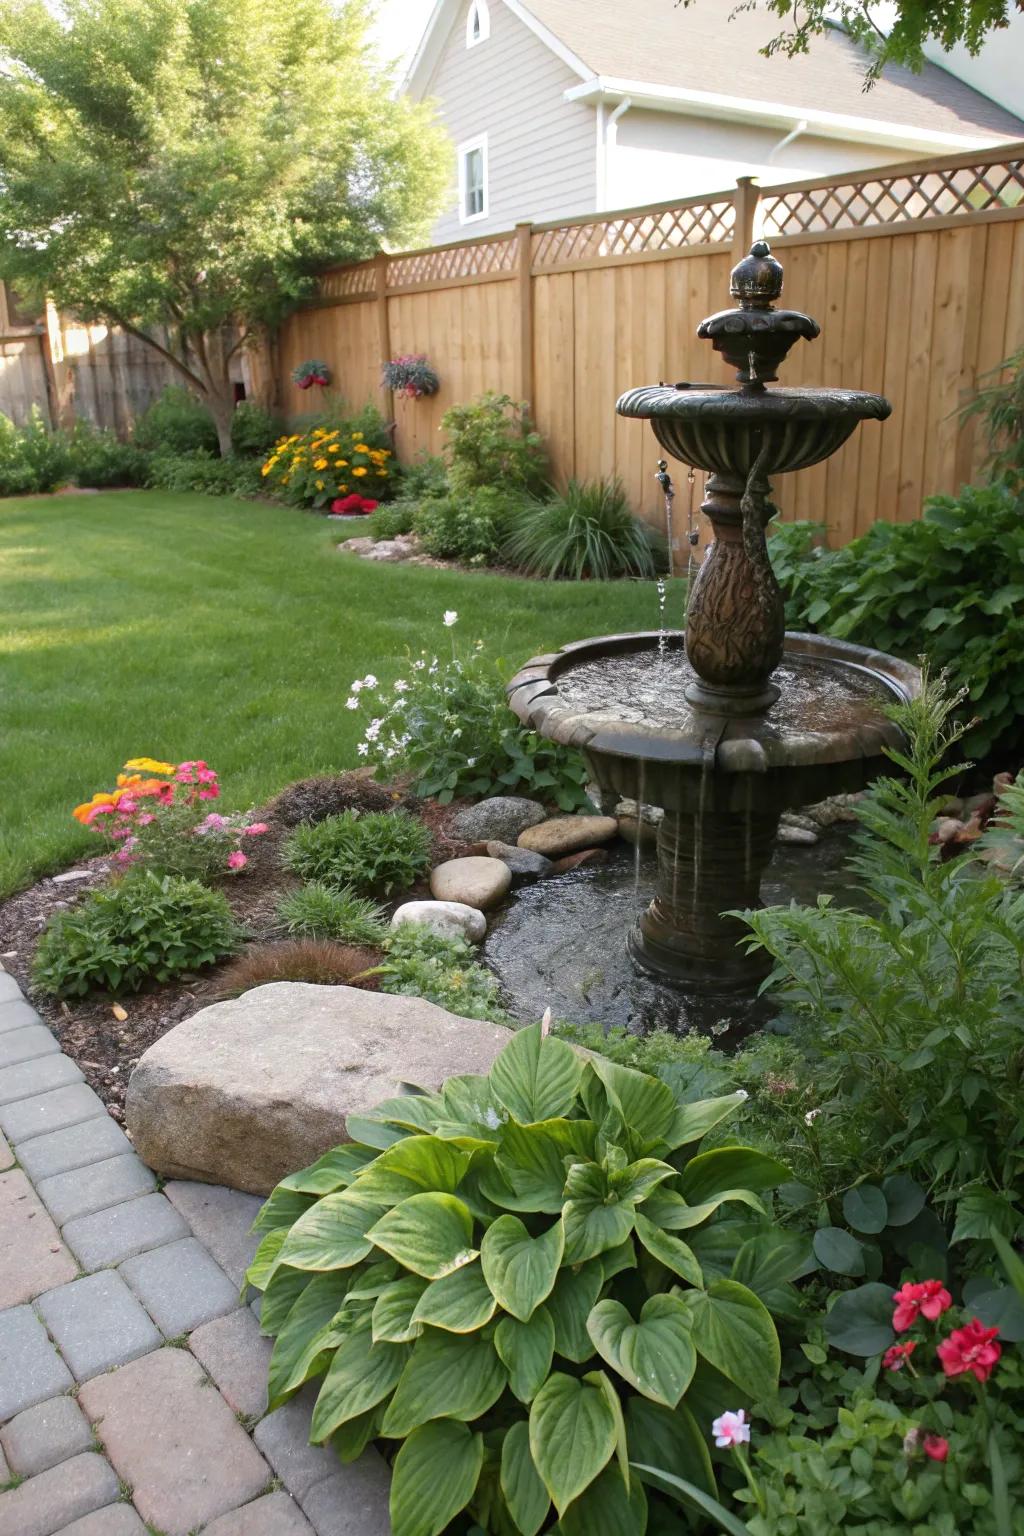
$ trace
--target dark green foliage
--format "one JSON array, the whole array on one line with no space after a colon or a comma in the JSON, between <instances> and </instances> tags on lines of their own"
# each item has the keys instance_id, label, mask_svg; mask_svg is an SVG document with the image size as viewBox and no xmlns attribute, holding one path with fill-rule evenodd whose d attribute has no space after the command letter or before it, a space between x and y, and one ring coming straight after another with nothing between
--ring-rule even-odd
<instances>
[{"instance_id":1,"label":"dark green foliage","mask_svg":"<svg viewBox=\"0 0 1024 1536\"><path fill-rule=\"evenodd\" d=\"M69 451L74 482L81 487L98 488L141 485L145 483L147 465L146 456L135 444L122 442L113 431L97 429L81 420L75 426L70 436Z\"/></svg>"},{"instance_id":2,"label":"dark green foliage","mask_svg":"<svg viewBox=\"0 0 1024 1536\"><path fill-rule=\"evenodd\" d=\"M282 418L273 414L255 401L243 401L236 407L231 420L231 443L234 454L264 457L272 448L285 429Z\"/></svg>"},{"instance_id":3,"label":"dark green foliage","mask_svg":"<svg viewBox=\"0 0 1024 1536\"><path fill-rule=\"evenodd\" d=\"M60 996L83 996L95 989L115 993L139 991L149 981L164 982L184 972L200 969L236 952L242 939L225 896L193 880L157 876L149 872L127 877L110 886L90 892L74 907L51 918L40 939L33 965L33 977L40 990Z\"/></svg>"},{"instance_id":4,"label":"dark green foliage","mask_svg":"<svg viewBox=\"0 0 1024 1536\"><path fill-rule=\"evenodd\" d=\"M405 922L392 932L386 945L387 958L382 968L381 990L389 993L421 997L459 1016L502 1022L505 1018L497 980L487 968L476 961L474 948L465 940L442 937L423 925Z\"/></svg>"},{"instance_id":5,"label":"dark green foliage","mask_svg":"<svg viewBox=\"0 0 1024 1536\"><path fill-rule=\"evenodd\" d=\"M523 496L496 486L479 486L460 493L455 491L446 496L426 498L419 503L413 519L413 529L419 535L425 552L435 557L455 559L470 564L495 564L498 560L512 520L523 503Z\"/></svg>"},{"instance_id":6,"label":"dark green foliage","mask_svg":"<svg viewBox=\"0 0 1024 1536\"><path fill-rule=\"evenodd\" d=\"M651 577L667 568L664 542L652 528L633 516L621 481L615 479L592 482L570 481L565 491L548 501L524 504L514 513L505 546L509 561L531 574L553 579L608 579L621 576Z\"/></svg>"},{"instance_id":7,"label":"dark green foliage","mask_svg":"<svg viewBox=\"0 0 1024 1536\"><path fill-rule=\"evenodd\" d=\"M415 502L430 496L443 495L447 488L447 468L443 457L421 452L411 464L402 467L400 498Z\"/></svg>"},{"instance_id":8,"label":"dark green foliage","mask_svg":"<svg viewBox=\"0 0 1024 1536\"><path fill-rule=\"evenodd\" d=\"M21 430L0 413L0 497L52 492L71 478L71 455L66 437L62 434L51 433L38 409L33 407L29 420Z\"/></svg>"},{"instance_id":9,"label":"dark green foliage","mask_svg":"<svg viewBox=\"0 0 1024 1536\"><path fill-rule=\"evenodd\" d=\"M335 940L365 945L382 943L387 933L384 910L371 900L356 895L350 890L313 882L285 896L278 905L278 913L283 929L290 937Z\"/></svg>"},{"instance_id":10,"label":"dark green foliage","mask_svg":"<svg viewBox=\"0 0 1024 1536\"><path fill-rule=\"evenodd\" d=\"M285 844L283 859L285 867L302 878L338 889L350 887L357 892L383 897L407 889L429 868L432 837L422 822L402 809L384 813L348 811L313 824L300 824Z\"/></svg>"},{"instance_id":11,"label":"dark green foliage","mask_svg":"<svg viewBox=\"0 0 1024 1536\"><path fill-rule=\"evenodd\" d=\"M1015 763L1024 745L1024 488L1008 479L985 486L964 487L957 498L932 498L921 520L903 524L875 523L868 533L833 552L816 545L816 525L802 523L780 526L769 541L772 560L787 600L788 628L815 630L915 660L926 653L936 670L946 669L953 686L968 690L960 718L979 720L967 743L974 756L995 752Z\"/></svg>"},{"instance_id":12,"label":"dark green foliage","mask_svg":"<svg viewBox=\"0 0 1024 1536\"><path fill-rule=\"evenodd\" d=\"M219 496L254 497L261 494L264 488L257 460L245 457L223 459L215 457L203 450L191 453L173 454L161 452L149 456L146 467L146 483L150 488L181 493L188 492Z\"/></svg>"},{"instance_id":13,"label":"dark green foliage","mask_svg":"<svg viewBox=\"0 0 1024 1536\"><path fill-rule=\"evenodd\" d=\"M365 523L367 533L376 540L390 540L401 534L407 534L412 531L414 519L417 509L417 503L406 499L404 495L395 501L381 505L370 514Z\"/></svg>"},{"instance_id":14,"label":"dark green foliage","mask_svg":"<svg viewBox=\"0 0 1024 1536\"><path fill-rule=\"evenodd\" d=\"M1004 477L1019 486L1024 476L1024 348L984 376L988 381L961 413L964 419L980 418L986 431L988 455L987 467L992 477Z\"/></svg>"},{"instance_id":15,"label":"dark green foliage","mask_svg":"<svg viewBox=\"0 0 1024 1536\"><path fill-rule=\"evenodd\" d=\"M218 452L218 438L212 416L193 394L182 385L169 385L138 418L134 426L133 440L137 446L147 452L174 456L205 452L212 455Z\"/></svg>"},{"instance_id":16,"label":"dark green foliage","mask_svg":"<svg viewBox=\"0 0 1024 1536\"><path fill-rule=\"evenodd\" d=\"M541 438L532 425L525 402L516 403L509 396L487 392L471 404L449 407L441 421L447 436L445 454L448 467L448 486L453 495L459 496L478 487L500 488L505 491L540 492L545 482L547 459Z\"/></svg>"}]
</instances>

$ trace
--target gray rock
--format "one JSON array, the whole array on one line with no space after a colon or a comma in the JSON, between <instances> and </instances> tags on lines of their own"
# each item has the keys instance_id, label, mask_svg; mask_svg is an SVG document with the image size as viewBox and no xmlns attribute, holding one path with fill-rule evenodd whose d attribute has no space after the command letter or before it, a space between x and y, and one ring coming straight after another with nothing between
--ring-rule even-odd
<instances>
[{"instance_id":1,"label":"gray rock","mask_svg":"<svg viewBox=\"0 0 1024 1536\"><path fill-rule=\"evenodd\" d=\"M145 1053L131 1077L126 1104L127 1123L139 1155L160 1173L266 1194L286 1174L307 1165L346 1138L345 1119L350 1112L364 1112L410 1083L433 1091L452 1074L486 1073L509 1036L500 1026L457 1017L421 999L377 994L341 986L274 983L250 990L238 999L210 1006L168 1032Z\"/></svg>"},{"instance_id":2,"label":"gray rock","mask_svg":"<svg viewBox=\"0 0 1024 1536\"><path fill-rule=\"evenodd\" d=\"M567 854L587 849L610 841L618 832L618 823L613 816L572 815L554 818L524 831L517 840L519 846L555 859Z\"/></svg>"},{"instance_id":3,"label":"gray rock","mask_svg":"<svg viewBox=\"0 0 1024 1536\"><path fill-rule=\"evenodd\" d=\"M374 547L374 541L372 537L366 536L358 536L342 541L338 546L339 550L359 556L364 555Z\"/></svg>"},{"instance_id":4,"label":"gray rock","mask_svg":"<svg viewBox=\"0 0 1024 1536\"><path fill-rule=\"evenodd\" d=\"M784 822L779 825L777 836L778 842L791 845L813 845L819 841L818 832Z\"/></svg>"},{"instance_id":5,"label":"gray rock","mask_svg":"<svg viewBox=\"0 0 1024 1536\"><path fill-rule=\"evenodd\" d=\"M373 561L396 562L408 559L413 552L412 546L398 539L393 540L381 540L364 552L363 558Z\"/></svg>"},{"instance_id":6,"label":"gray rock","mask_svg":"<svg viewBox=\"0 0 1024 1536\"><path fill-rule=\"evenodd\" d=\"M490 840L487 844L487 852L490 857L499 859L509 867L515 883L543 878L550 873L553 867L552 861L542 854L533 852L502 841Z\"/></svg>"},{"instance_id":7,"label":"gray rock","mask_svg":"<svg viewBox=\"0 0 1024 1536\"><path fill-rule=\"evenodd\" d=\"M392 929L408 923L426 927L445 938L462 938L474 943L482 941L486 933L486 920L481 911L462 902L437 900L404 902L395 912L391 920Z\"/></svg>"},{"instance_id":8,"label":"gray rock","mask_svg":"<svg viewBox=\"0 0 1024 1536\"><path fill-rule=\"evenodd\" d=\"M657 844L658 830L656 825L644 819L638 819L635 815L623 814L618 817L618 827L620 836L633 847L639 842L643 849L654 849Z\"/></svg>"},{"instance_id":9,"label":"gray rock","mask_svg":"<svg viewBox=\"0 0 1024 1536\"><path fill-rule=\"evenodd\" d=\"M523 830L546 820L546 813L543 806L528 798L517 796L494 796L462 810L453 818L452 827L453 833L468 843L495 840L513 844Z\"/></svg>"},{"instance_id":10,"label":"gray rock","mask_svg":"<svg viewBox=\"0 0 1024 1536\"><path fill-rule=\"evenodd\" d=\"M496 906L509 891L511 884L511 870L500 860L485 856L471 856L446 861L435 868L430 875L430 888L433 896L440 901L459 902L482 911Z\"/></svg>"}]
</instances>

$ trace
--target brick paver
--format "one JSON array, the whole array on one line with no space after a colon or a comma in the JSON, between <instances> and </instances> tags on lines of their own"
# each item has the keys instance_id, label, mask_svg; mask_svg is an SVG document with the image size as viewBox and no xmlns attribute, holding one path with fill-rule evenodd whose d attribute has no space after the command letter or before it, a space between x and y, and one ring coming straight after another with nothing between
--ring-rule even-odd
<instances>
[{"instance_id":1,"label":"brick paver","mask_svg":"<svg viewBox=\"0 0 1024 1536\"><path fill-rule=\"evenodd\" d=\"M189 1235L187 1225L162 1194L153 1193L113 1206L103 1211L69 1221L62 1231L65 1241L85 1269L91 1271L118 1264L139 1253Z\"/></svg>"},{"instance_id":2,"label":"brick paver","mask_svg":"<svg viewBox=\"0 0 1024 1536\"><path fill-rule=\"evenodd\" d=\"M265 1415L267 1407L267 1376L273 1341L261 1335L258 1322L249 1307L242 1307L195 1330L190 1336L189 1346L235 1412L251 1418Z\"/></svg>"},{"instance_id":3,"label":"brick paver","mask_svg":"<svg viewBox=\"0 0 1024 1536\"><path fill-rule=\"evenodd\" d=\"M38 1298L36 1305L39 1314L77 1380L83 1381L115 1366L122 1365L160 1346L163 1341L158 1330L117 1272L106 1271L84 1277Z\"/></svg>"},{"instance_id":4,"label":"brick paver","mask_svg":"<svg viewBox=\"0 0 1024 1536\"><path fill-rule=\"evenodd\" d=\"M43 1056L60 1052L59 1044L47 1028L40 1024L33 1024L19 1029L5 1032L0 1038L0 1069Z\"/></svg>"},{"instance_id":5,"label":"brick paver","mask_svg":"<svg viewBox=\"0 0 1024 1536\"><path fill-rule=\"evenodd\" d=\"M113 1119L104 1111L98 1115L62 1130L36 1137L19 1145L18 1160L30 1178L37 1181L87 1166L132 1151L131 1143Z\"/></svg>"},{"instance_id":6,"label":"brick paver","mask_svg":"<svg viewBox=\"0 0 1024 1536\"><path fill-rule=\"evenodd\" d=\"M71 1522L117 1500L119 1493L118 1479L106 1459L93 1452L87 1452L27 1480L16 1488L0 1496L0 1536L50 1536L61 1531Z\"/></svg>"},{"instance_id":7,"label":"brick paver","mask_svg":"<svg viewBox=\"0 0 1024 1536\"><path fill-rule=\"evenodd\" d=\"M0 1130L15 1146L33 1137L62 1129L106 1113L103 1103L84 1082L76 1082L66 1086L0 1106Z\"/></svg>"},{"instance_id":8,"label":"brick paver","mask_svg":"<svg viewBox=\"0 0 1024 1536\"><path fill-rule=\"evenodd\" d=\"M308 1443L310 1421L319 1386L306 1387L287 1403L263 1419L254 1432L254 1441L291 1493L302 1502L314 1485L338 1470L338 1460L334 1453L325 1446L313 1446Z\"/></svg>"},{"instance_id":9,"label":"brick paver","mask_svg":"<svg viewBox=\"0 0 1024 1536\"><path fill-rule=\"evenodd\" d=\"M19 1414L0 1430L0 1442L13 1472L24 1477L32 1476L93 1447L93 1435L90 1425L74 1399L69 1396L60 1396L41 1403Z\"/></svg>"},{"instance_id":10,"label":"brick paver","mask_svg":"<svg viewBox=\"0 0 1024 1536\"><path fill-rule=\"evenodd\" d=\"M123 1502L107 1506L63 1528L58 1536L147 1536L146 1528L132 1505Z\"/></svg>"},{"instance_id":11,"label":"brick paver","mask_svg":"<svg viewBox=\"0 0 1024 1536\"><path fill-rule=\"evenodd\" d=\"M156 1186L155 1176L133 1152L94 1163L90 1166L71 1170L40 1180L37 1184L38 1194L59 1226L76 1217L88 1215L154 1190Z\"/></svg>"},{"instance_id":12,"label":"brick paver","mask_svg":"<svg viewBox=\"0 0 1024 1536\"><path fill-rule=\"evenodd\" d=\"M81 1083L84 1075L72 1060L59 1053L43 1056L0 1069L0 1106L9 1104L71 1085Z\"/></svg>"},{"instance_id":13,"label":"brick paver","mask_svg":"<svg viewBox=\"0 0 1024 1536\"><path fill-rule=\"evenodd\" d=\"M56 1351L32 1308L27 1305L0 1311L0 1423L24 1409L73 1387L71 1373Z\"/></svg>"},{"instance_id":14,"label":"brick paver","mask_svg":"<svg viewBox=\"0 0 1024 1536\"><path fill-rule=\"evenodd\" d=\"M167 1338L175 1338L238 1307L238 1294L236 1288L197 1239L189 1237L181 1241L160 1247L131 1259L121 1266L120 1272Z\"/></svg>"},{"instance_id":15,"label":"brick paver","mask_svg":"<svg viewBox=\"0 0 1024 1536\"><path fill-rule=\"evenodd\" d=\"M251 1232L252 1224L264 1202L262 1198L224 1187L189 1181L169 1181L164 1192L190 1225L194 1234L208 1249L236 1286L240 1287L263 1234Z\"/></svg>"},{"instance_id":16,"label":"brick paver","mask_svg":"<svg viewBox=\"0 0 1024 1536\"><path fill-rule=\"evenodd\" d=\"M0 1175L0 1307L12 1307L30 1300L42 1292L73 1278L79 1272L76 1263L61 1241L59 1233L23 1172L15 1168Z\"/></svg>"},{"instance_id":17,"label":"brick paver","mask_svg":"<svg viewBox=\"0 0 1024 1536\"><path fill-rule=\"evenodd\" d=\"M14 1155L9 1145L4 1137L0 1134L0 1172L12 1166L14 1162Z\"/></svg>"},{"instance_id":18,"label":"brick paver","mask_svg":"<svg viewBox=\"0 0 1024 1536\"><path fill-rule=\"evenodd\" d=\"M215 1520L204 1529L203 1536L313 1536L314 1530L294 1500L286 1492L278 1490Z\"/></svg>"},{"instance_id":19,"label":"brick paver","mask_svg":"<svg viewBox=\"0 0 1024 1536\"><path fill-rule=\"evenodd\" d=\"M338 1469L327 1479L316 1483L301 1502L304 1511L313 1524L319 1536L390 1536L391 1529L388 1508L390 1474L382 1456L370 1446L356 1463Z\"/></svg>"},{"instance_id":20,"label":"brick paver","mask_svg":"<svg viewBox=\"0 0 1024 1536\"><path fill-rule=\"evenodd\" d=\"M15 984L14 993L9 995L6 1001L0 998L0 1034L42 1022L39 1015L21 996L20 991Z\"/></svg>"}]
</instances>

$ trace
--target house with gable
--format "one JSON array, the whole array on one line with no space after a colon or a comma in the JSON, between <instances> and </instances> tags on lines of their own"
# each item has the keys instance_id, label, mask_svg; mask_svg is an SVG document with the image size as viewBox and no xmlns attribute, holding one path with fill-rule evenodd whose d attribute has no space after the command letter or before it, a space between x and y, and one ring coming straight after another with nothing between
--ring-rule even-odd
<instances>
[{"instance_id":1,"label":"house with gable","mask_svg":"<svg viewBox=\"0 0 1024 1536\"><path fill-rule=\"evenodd\" d=\"M451 200L431 233L436 244L509 229L518 221L543 222L724 190L742 176L755 176L762 186L1024 141L1024 83L1019 116L936 63L927 62L920 74L891 66L869 92L864 90L865 54L839 27L814 40L807 55L765 57L760 50L781 28L780 18L764 8L737 11L735 0L696 0L687 8L666 0L437 0L404 85L417 99L434 98L454 145Z\"/></svg>"}]
</instances>

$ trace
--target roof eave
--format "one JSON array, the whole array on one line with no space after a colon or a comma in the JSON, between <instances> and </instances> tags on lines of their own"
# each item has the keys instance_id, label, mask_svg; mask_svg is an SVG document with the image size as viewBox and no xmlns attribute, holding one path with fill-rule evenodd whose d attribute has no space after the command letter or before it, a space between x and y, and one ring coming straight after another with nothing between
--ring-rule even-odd
<instances>
[{"instance_id":1,"label":"roof eave","mask_svg":"<svg viewBox=\"0 0 1024 1536\"><path fill-rule=\"evenodd\" d=\"M832 113L816 108L734 97L721 93L695 90L685 87L668 87L649 82L631 81L596 75L563 93L567 100L594 104L611 104L630 98L635 107L790 129L803 122L814 135L930 152L981 149L997 144L1015 142L1015 136L996 132L967 134L925 129L904 123L883 121L847 114Z\"/></svg>"}]
</instances>

